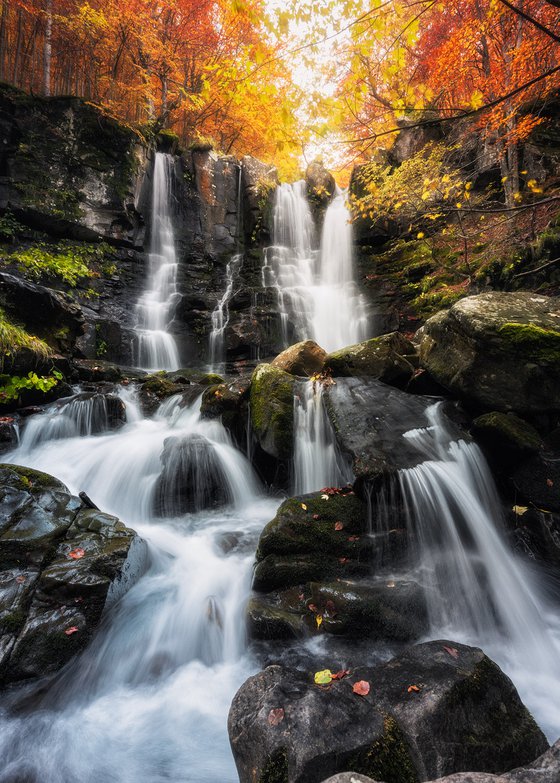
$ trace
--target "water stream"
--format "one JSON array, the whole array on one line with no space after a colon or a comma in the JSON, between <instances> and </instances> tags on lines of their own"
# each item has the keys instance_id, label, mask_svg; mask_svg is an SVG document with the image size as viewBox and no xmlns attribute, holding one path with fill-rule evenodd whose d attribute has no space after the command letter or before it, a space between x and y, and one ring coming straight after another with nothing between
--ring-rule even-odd
<instances>
[{"instance_id":1,"label":"water stream","mask_svg":"<svg viewBox=\"0 0 560 783\"><path fill-rule=\"evenodd\" d=\"M136 305L137 323L136 330L136 366L146 370L175 370L179 368L179 356L174 337L167 331L176 302L177 259L174 232L170 208L175 159L173 155L157 152L154 159L151 221L151 243L148 257L149 271L145 290Z\"/></svg>"},{"instance_id":2,"label":"water stream","mask_svg":"<svg viewBox=\"0 0 560 783\"><path fill-rule=\"evenodd\" d=\"M346 194L339 190L326 211L319 246L314 221L306 196L306 182L300 181L292 184L282 184L277 188L274 211L273 245L266 249L262 275L264 287L275 288L282 328L282 336L285 346L298 340L312 339L329 351L359 342L369 336L369 318L365 298L359 292L355 282L352 231L349 213L345 204Z\"/></svg>"}]
</instances>

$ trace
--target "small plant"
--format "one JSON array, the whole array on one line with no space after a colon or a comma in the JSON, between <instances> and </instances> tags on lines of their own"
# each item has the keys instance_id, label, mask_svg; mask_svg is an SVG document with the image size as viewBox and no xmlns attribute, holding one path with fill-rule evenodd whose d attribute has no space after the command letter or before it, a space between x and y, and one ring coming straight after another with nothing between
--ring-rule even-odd
<instances>
[{"instance_id":1,"label":"small plant","mask_svg":"<svg viewBox=\"0 0 560 783\"><path fill-rule=\"evenodd\" d=\"M92 264L103 261L106 254L110 249L106 244L102 243L98 245L64 242L54 245L41 242L27 248L16 250L3 258L4 262L17 265L21 273L34 280L39 280L43 278L57 278L71 286L75 286L78 282L99 275L92 269ZM88 291L88 296L94 295Z\"/></svg>"},{"instance_id":2,"label":"small plant","mask_svg":"<svg viewBox=\"0 0 560 783\"><path fill-rule=\"evenodd\" d=\"M6 356L12 356L22 349L26 349L35 354L38 358L45 359L49 358L52 354L51 348L42 340L28 333L23 328L12 323L0 309L0 366L2 366Z\"/></svg>"},{"instance_id":3,"label":"small plant","mask_svg":"<svg viewBox=\"0 0 560 783\"><path fill-rule=\"evenodd\" d=\"M27 376L23 377L17 376L3 376L3 382L0 388L0 403L4 403L19 400L22 392L28 390L34 390L46 393L56 386L63 377L62 373L53 369L52 374L48 376L39 376L33 371L29 372Z\"/></svg>"},{"instance_id":4,"label":"small plant","mask_svg":"<svg viewBox=\"0 0 560 783\"><path fill-rule=\"evenodd\" d=\"M21 225L10 211L6 211L0 218L0 242L9 243L13 242L18 235L24 230L24 226Z\"/></svg>"}]
</instances>

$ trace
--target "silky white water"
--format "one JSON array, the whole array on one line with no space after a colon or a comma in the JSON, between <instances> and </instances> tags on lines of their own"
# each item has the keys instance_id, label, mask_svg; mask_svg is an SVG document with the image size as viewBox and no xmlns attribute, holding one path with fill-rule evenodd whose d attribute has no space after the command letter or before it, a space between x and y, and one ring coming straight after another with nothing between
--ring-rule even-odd
<instances>
[{"instance_id":1,"label":"silky white water","mask_svg":"<svg viewBox=\"0 0 560 783\"><path fill-rule=\"evenodd\" d=\"M47 783L115 781L122 783L156 783L186 781L196 783L235 782L237 777L227 738L226 715L235 691L257 666L246 653L243 612L250 585L254 551L259 531L274 514L278 502L264 497L249 462L233 445L221 422L200 420L199 401L185 408L178 396L165 402L154 419L142 419L130 390L120 392L127 405L128 421L118 432L68 438L51 429L54 412L36 416L35 432L43 424L46 436L24 442L4 460L48 471L63 480L75 494L83 489L105 511L118 515L137 530L148 543L147 571L111 611L91 645L67 670L31 715L0 718L0 781L10 781L25 774L26 780ZM161 469L160 454L168 437L189 438L195 435L207 439L221 465L231 502L226 507L166 520L157 519L152 512L154 487Z\"/></svg>"},{"instance_id":2,"label":"silky white water","mask_svg":"<svg viewBox=\"0 0 560 783\"><path fill-rule=\"evenodd\" d=\"M136 328L136 366L146 370L175 370L179 368L179 356L174 338L168 331L168 325L172 318L177 296L177 261L174 230L170 210L171 185L174 172L174 159L172 155L157 152L154 159L151 220L151 243L148 258L149 270L145 290L136 305L137 323Z\"/></svg>"},{"instance_id":3,"label":"silky white water","mask_svg":"<svg viewBox=\"0 0 560 783\"><path fill-rule=\"evenodd\" d=\"M411 431L405 435L426 458L418 466L398 471L406 518L416 555L420 579L425 586L431 628L430 637L454 639L479 646L511 676L527 706L531 709L550 739L557 739L560 732L560 618L548 606L534 574L511 550L506 540L499 499L483 455L475 444L454 440L445 428L438 404L428 409L429 422L425 429Z\"/></svg>"},{"instance_id":4,"label":"silky white water","mask_svg":"<svg viewBox=\"0 0 560 783\"><path fill-rule=\"evenodd\" d=\"M244 259L243 254L239 253L234 255L226 265L226 286L223 294L212 313L211 318L212 328L209 339L210 357L209 372L225 373L225 332L230 320L229 303L235 291L236 282Z\"/></svg>"},{"instance_id":5,"label":"silky white water","mask_svg":"<svg viewBox=\"0 0 560 783\"><path fill-rule=\"evenodd\" d=\"M262 275L263 285L276 290L282 329L282 337L285 346L298 340L313 339L326 350L330 351L359 342L368 336L369 322L365 297L359 293L355 280L352 233L350 214L345 204L346 194L339 190L326 211L319 247L313 219L306 195L306 181L301 181L291 184L282 184L277 188L274 208L273 245L266 249Z\"/></svg>"},{"instance_id":6,"label":"silky white water","mask_svg":"<svg viewBox=\"0 0 560 783\"><path fill-rule=\"evenodd\" d=\"M294 398L294 458L293 477L294 495L303 494L329 487L343 486L353 481L353 474L347 462L340 453L331 424L323 404L323 384L319 381L298 382Z\"/></svg>"}]
</instances>

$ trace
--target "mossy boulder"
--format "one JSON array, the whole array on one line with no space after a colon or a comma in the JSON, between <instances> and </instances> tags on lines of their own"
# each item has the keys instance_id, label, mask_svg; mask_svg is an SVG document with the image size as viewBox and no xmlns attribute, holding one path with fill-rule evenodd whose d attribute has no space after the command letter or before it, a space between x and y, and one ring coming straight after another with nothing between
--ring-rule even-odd
<instances>
[{"instance_id":1,"label":"mossy boulder","mask_svg":"<svg viewBox=\"0 0 560 783\"><path fill-rule=\"evenodd\" d=\"M379 667L351 667L349 675L322 687L313 683L313 672L306 673L273 665L247 680L234 697L228 719L229 736L241 783L280 781L284 783L318 783L325 778L348 769L386 783L414 783L467 769L499 773L531 761L548 748L546 739L523 704L511 682L481 650L445 640L416 645ZM353 684L363 680L371 686L366 696L353 694ZM268 776L274 759L283 758L279 777ZM329 667L329 659L317 659L316 670Z\"/></svg>"},{"instance_id":2,"label":"mossy boulder","mask_svg":"<svg viewBox=\"0 0 560 783\"><path fill-rule=\"evenodd\" d=\"M371 377L400 388L404 388L413 376L417 362L416 350L410 341L397 331L339 350L328 355L325 362L325 370L330 371L334 377Z\"/></svg>"},{"instance_id":3,"label":"mossy boulder","mask_svg":"<svg viewBox=\"0 0 560 783\"><path fill-rule=\"evenodd\" d=\"M47 474L13 465L0 465L0 667L2 684L55 673L76 653L86 646L101 618L104 608L112 604L127 588L143 566L144 544L116 518L94 509L84 508L80 499L71 495L61 482Z\"/></svg>"},{"instance_id":4,"label":"mossy boulder","mask_svg":"<svg viewBox=\"0 0 560 783\"><path fill-rule=\"evenodd\" d=\"M449 309L430 318L416 336L422 364L438 382L469 404L483 410L510 411L530 415L560 411L560 299L528 293L512 293L492 292L462 299Z\"/></svg>"},{"instance_id":5,"label":"mossy boulder","mask_svg":"<svg viewBox=\"0 0 560 783\"><path fill-rule=\"evenodd\" d=\"M300 376L312 376L322 371L327 357L327 352L311 339L294 344L278 355L271 363L271 365L293 375Z\"/></svg>"},{"instance_id":6,"label":"mossy boulder","mask_svg":"<svg viewBox=\"0 0 560 783\"><path fill-rule=\"evenodd\" d=\"M260 364L255 370L252 377L250 395L251 423L253 431L262 449L267 453L277 459L284 460L290 459L293 453L294 391L295 377L269 364Z\"/></svg>"},{"instance_id":7,"label":"mossy boulder","mask_svg":"<svg viewBox=\"0 0 560 783\"><path fill-rule=\"evenodd\" d=\"M493 463L504 468L507 468L516 464L522 459L541 450L543 445L543 440L535 428L526 421L515 414L492 411L476 418L473 422L473 433L477 440L485 449L491 457Z\"/></svg>"}]
</instances>

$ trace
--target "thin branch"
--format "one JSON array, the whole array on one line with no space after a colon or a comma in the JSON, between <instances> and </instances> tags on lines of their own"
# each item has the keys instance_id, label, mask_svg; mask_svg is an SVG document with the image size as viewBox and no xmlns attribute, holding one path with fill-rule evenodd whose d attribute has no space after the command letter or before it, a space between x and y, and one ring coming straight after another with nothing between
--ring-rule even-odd
<instances>
[{"instance_id":1,"label":"thin branch","mask_svg":"<svg viewBox=\"0 0 560 783\"><path fill-rule=\"evenodd\" d=\"M560 43L560 36L555 33L532 16L523 10L507 0L498 0L504 5L521 17L536 27L557 42ZM558 3L559 7L560 3Z\"/></svg>"},{"instance_id":2,"label":"thin branch","mask_svg":"<svg viewBox=\"0 0 560 783\"><path fill-rule=\"evenodd\" d=\"M530 270L513 275L514 278L518 278L532 275L544 270L560 262L560 258L555 258L540 266Z\"/></svg>"}]
</instances>

